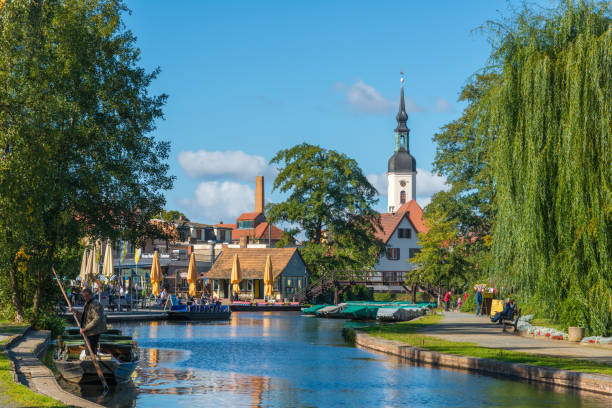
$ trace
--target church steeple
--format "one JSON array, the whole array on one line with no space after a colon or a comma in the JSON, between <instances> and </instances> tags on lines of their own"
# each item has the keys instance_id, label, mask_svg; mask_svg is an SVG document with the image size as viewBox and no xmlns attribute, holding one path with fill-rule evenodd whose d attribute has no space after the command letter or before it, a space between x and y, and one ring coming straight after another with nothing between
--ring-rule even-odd
<instances>
[{"instance_id":1,"label":"church steeple","mask_svg":"<svg viewBox=\"0 0 612 408\"><path fill-rule=\"evenodd\" d=\"M402 76L401 81L401 89L400 100L399 111L397 115L396 114L397 126L394 132L403 133L409 133L409 129L407 127L406 123L408 119L408 115L407 115L405 107L404 93L404 89L403 82L404 84L404 79Z\"/></svg>"},{"instance_id":2,"label":"church steeple","mask_svg":"<svg viewBox=\"0 0 612 408\"><path fill-rule=\"evenodd\" d=\"M405 106L404 89L404 80L402 72L399 112L396 116L397 126L394 131L395 141L395 150L393 155L388 162L388 211L391 213L397 211L402 205L416 197L416 160L409 152L409 129L406 124L408 117Z\"/></svg>"}]
</instances>

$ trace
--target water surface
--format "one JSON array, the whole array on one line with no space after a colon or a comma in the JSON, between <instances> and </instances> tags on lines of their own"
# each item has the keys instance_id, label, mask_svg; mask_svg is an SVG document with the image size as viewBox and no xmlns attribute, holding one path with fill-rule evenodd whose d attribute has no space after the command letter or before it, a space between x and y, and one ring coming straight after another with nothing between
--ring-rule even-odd
<instances>
[{"instance_id":1,"label":"water surface","mask_svg":"<svg viewBox=\"0 0 612 408\"><path fill-rule=\"evenodd\" d=\"M341 335L343 320L313 318L290 312L262 312L256 313L234 313L230 322L157 322L125 323L112 325L134 336L141 350L141 359L133 385L120 388L103 400L98 400L96 389L73 390L107 406L128 407L446 407L529 407L542 406L565 407L610 407L612 400L598 395L553 390L520 382L450 370L420 367L386 356L347 346Z\"/></svg>"}]
</instances>

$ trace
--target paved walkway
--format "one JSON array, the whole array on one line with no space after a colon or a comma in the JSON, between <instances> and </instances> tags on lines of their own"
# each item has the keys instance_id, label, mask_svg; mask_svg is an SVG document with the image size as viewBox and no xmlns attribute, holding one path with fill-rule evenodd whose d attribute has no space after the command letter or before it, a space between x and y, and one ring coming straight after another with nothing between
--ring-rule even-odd
<instances>
[{"instance_id":1,"label":"paved walkway","mask_svg":"<svg viewBox=\"0 0 612 408\"><path fill-rule=\"evenodd\" d=\"M36 392L38 392L60 401L69 406L93 408L100 408L101 406L76 396L65 391L59 387L51 370L40 361L37 356L45 347L49 339L49 331L31 331L23 338L9 349L8 354L15 364L15 369L20 382Z\"/></svg>"},{"instance_id":2,"label":"paved walkway","mask_svg":"<svg viewBox=\"0 0 612 408\"><path fill-rule=\"evenodd\" d=\"M544 340L524 337L510 333L503 333L501 326L491 323L488 317L477 317L472 314L457 312L445 312L441 323L424 328L422 333L451 341L476 343L480 346L534 354L564 357L594 361L612 365L612 347L604 346L597 347L555 340Z\"/></svg>"}]
</instances>

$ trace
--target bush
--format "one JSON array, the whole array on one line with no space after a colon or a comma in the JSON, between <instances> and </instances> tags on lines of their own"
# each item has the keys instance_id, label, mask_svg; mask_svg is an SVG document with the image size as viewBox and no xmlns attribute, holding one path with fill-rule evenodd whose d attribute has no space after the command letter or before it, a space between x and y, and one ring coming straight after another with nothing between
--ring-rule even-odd
<instances>
[{"instance_id":1,"label":"bush","mask_svg":"<svg viewBox=\"0 0 612 408\"><path fill-rule=\"evenodd\" d=\"M63 331L66 324L65 320L61 317L57 315L45 314L39 317L34 323L33 325L36 329L41 330L51 330L51 336L54 337L59 336Z\"/></svg>"},{"instance_id":2,"label":"bush","mask_svg":"<svg viewBox=\"0 0 612 408\"><path fill-rule=\"evenodd\" d=\"M462 301L462 305L461 310L463 312L475 312L476 310L475 292L473 290L469 290L467 299L464 301Z\"/></svg>"},{"instance_id":3,"label":"bush","mask_svg":"<svg viewBox=\"0 0 612 408\"><path fill-rule=\"evenodd\" d=\"M392 301L396 300L397 294L388 292L384 293L374 293L372 298L376 301Z\"/></svg>"},{"instance_id":4,"label":"bush","mask_svg":"<svg viewBox=\"0 0 612 408\"><path fill-rule=\"evenodd\" d=\"M342 301L359 300L373 300L373 291L369 288L363 285L351 285L345 289L342 294Z\"/></svg>"}]
</instances>

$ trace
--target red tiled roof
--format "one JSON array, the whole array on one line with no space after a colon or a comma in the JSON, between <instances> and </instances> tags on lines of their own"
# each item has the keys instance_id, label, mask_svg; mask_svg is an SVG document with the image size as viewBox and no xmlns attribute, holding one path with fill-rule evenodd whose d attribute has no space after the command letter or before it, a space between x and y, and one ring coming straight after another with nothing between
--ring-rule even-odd
<instances>
[{"instance_id":1,"label":"red tiled roof","mask_svg":"<svg viewBox=\"0 0 612 408\"><path fill-rule=\"evenodd\" d=\"M255 229L255 235L257 239L266 239L270 236L271 240L280 240L283 232L282 230L273 225L271 225L269 234L268 229L268 222L261 222Z\"/></svg>"},{"instance_id":2,"label":"red tiled roof","mask_svg":"<svg viewBox=\"0 0 612 408\"><path fill-rule=\"evenodd\" d=\"M234 229L232 232L232 241L238 241L242 237L247 236L253 239L268 239L268 222L262 222L254 229ZM283 232L282 230L273 225L271 227L271 232L270 236L271 240L279 240Z\"/></svg>"},{"instance_id":3,"label":"red tiled roof","mask_svg":"<svg viewBox=\"0 0 612 408\"><path fill-rule=\"evenodd\" d=\"M399 212L409 212L409 217L417 232L428 232L429 228L425 226L423 218L423 211L415 200L411 200L400 207Z\"/></svg>"},{"instance_id":4,"label":"red tiled roof","mask_svg":"<svg viewBox=\"0 0 612 408\"><path fill-rule=\"evenodd\" d=\"M242 221L255 220L258 216L262 215L263 217L263 213L259 212L253 212L251 213L244 213L240 215L237 219L237 223L238 221Z\"/></svg>"},{"instance_id":5,"label":"red tiled roof","mask_svg":"<svg viewBox=\"0 0 612 408\"><path fill-rule=\"evenodd\" d=\"M423 216L422 210L415 200L411 200L400 207L396 213L384 213L380 215L380 221L382 230L377 229L375 236L381 240L386 244L393 234L404 217L408 218L414 228L418 233L423 232L427 232L428 228L424 224L422 216Z\"/></svg>"},{"instance_id":6,"label":"red tiled roof","mask_svg":"<svg viewBox=\"0 0 612 408\"><path fill-rule=\"evenodd\" d=\"M237 228L237 224L216 224L213 226L220 228L224 228L235 229Z\"/></svg>"}]
</instances>

